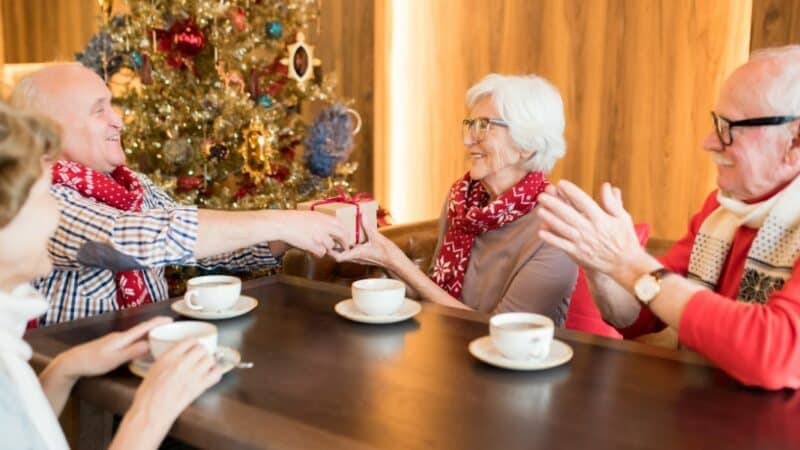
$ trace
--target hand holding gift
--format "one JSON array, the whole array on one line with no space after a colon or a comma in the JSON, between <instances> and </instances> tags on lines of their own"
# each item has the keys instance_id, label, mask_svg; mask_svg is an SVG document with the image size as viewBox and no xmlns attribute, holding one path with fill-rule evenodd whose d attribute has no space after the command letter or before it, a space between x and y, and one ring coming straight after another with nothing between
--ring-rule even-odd
<instances>
[{"instance_id":1,"label":"hand holding gift","mask_svg":"<svg viewBox=\"0 0 800 450\"><path fill-rule=\"evenodd\" d=\"M367 241L366 227L377 230L377 218L378 204L369 194L361 193L349 196L339 187L339 195L334 197L322 200L305 202L297 205L298 210L316 211L334 217L340 221L347 235L346 250L356 244L361 244Z\"/></svg>"}]
</instances>

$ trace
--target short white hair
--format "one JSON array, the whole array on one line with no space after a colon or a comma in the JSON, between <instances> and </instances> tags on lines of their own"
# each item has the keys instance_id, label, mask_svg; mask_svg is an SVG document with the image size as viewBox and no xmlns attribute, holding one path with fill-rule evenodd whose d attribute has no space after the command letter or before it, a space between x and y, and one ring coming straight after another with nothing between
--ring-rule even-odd
<instances>
[{"instance_id":1,"label":"short white hair","mask_svg":"<svg viewBox=\"0 0 800 450\"><path fill-rule=\"evenodd\" d=\"M481 99L489 95L501 118L508 123L511 138L527 158L523 165L526 170L547 173L551 171L557 160L563 157L566 151L566 144L564 136L565 122L562 98L558 91L550 82L536 75L516 76L489 74L466 92L466 106L471 109Z\"/></svg>"},{"instance_id":2,"label":"short white hair","mask_svg":"<svg viewBox=\"0 0 800 450\"><path fill-rule=\"evenodd\" d=\"M767 74L768 80L765 90L759 93L761 102L770 110L779 115L800 116L800 45L787 45L789 46L767 48L754 51L750 57L750 61L770 61L774 63L772 70Z\"/></svg>"}]
</instances>

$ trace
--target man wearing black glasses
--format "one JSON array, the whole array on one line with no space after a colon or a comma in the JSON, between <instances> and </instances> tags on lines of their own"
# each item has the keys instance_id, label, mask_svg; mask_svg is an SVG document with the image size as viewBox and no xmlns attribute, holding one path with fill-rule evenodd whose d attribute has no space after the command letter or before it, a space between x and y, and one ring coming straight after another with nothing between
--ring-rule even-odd
<instances>
[{"instance_id":1,"label":"man wearing black glasses","mask_svg":"<svg viewBox=\"0 0 800 450\"><path fill-rule=\"evenodd\" d=\"M538 213L546 224L539 232L542 239L563 250L585 268L591 282L594 298L605 319L616 326L628 338L670 327L676 331L681 344L699 351L744 384L773 389L800 388L800 209L800 45L759 51L725 81L712 117L712 128L704 142L717 168L716 189L690 221L689 232L661 258L654 258L640 248L630 217L623 207L620 190L607 183L603 186L600 205L569 181L559 183L540 196Z\"/></svg>"}]
</instances>

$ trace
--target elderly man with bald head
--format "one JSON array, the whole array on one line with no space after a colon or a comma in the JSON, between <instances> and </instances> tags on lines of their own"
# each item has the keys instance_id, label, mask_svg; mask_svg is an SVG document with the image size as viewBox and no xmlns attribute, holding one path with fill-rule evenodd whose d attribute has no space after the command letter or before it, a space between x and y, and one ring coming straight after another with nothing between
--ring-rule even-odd
<instances>
[{"instance_id":1,"label":"elderly man with bald head","mask_svg":"<svg viewBox=\"0 0 800 450\"><path fill-rule=\"evenodd\" d=\"M623 207L620 191L606 183L602 187L600 205L570 182L561 182L541 196L539 213L545 224L539 232L542 239L564 250L586 269L597 305L607 321L617 326L626 338L670 327L676 330L681 344L699 351L743 383L773 389L800 388L800 184L800 45L757 52L725 81L711 118L713 125L703 144L717 167L716 190L707 197L700 211L691 218L687 233L662 258L654 258L640 247L629 215Z\"/></svg>"},{"instance_id":2,"label":"elderly man with bald head","mask_svg":"<svg viewBox=\"0 0 800 450\"><path fill-rule=\"evenodd\" d=\"M272 266L289 245L321 256L337 248L349 246L344 229L336 219L314 212L269 210L236 212L205 210L178 204L142 174L135 173L125 166L125 154L119 138L124 124L111 105L111 94L104 82L91 70L75 63L45 68L22 79L12 94L11 105L48 116L61 126L63 159L54 166L52 192L61 206L61 220L48 248L55 269L35 284L50 302L50 309L39 323L46 325L167 299L164 266L172 264L197 265L210 270L246 271Z\"/></svg>"}]
</instances>

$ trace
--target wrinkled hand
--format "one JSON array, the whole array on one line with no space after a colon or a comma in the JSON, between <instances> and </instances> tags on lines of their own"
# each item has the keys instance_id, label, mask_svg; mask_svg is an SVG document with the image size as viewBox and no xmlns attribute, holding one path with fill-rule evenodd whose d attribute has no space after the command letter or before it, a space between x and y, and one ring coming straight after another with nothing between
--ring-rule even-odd
<instances>
[{"instance_id":1,"label":"wrinkled hand","mask_svg":"<svg viewBox=\"0 0 800 450\"><path fill-rule=\"evenodd\" d=\"M339 253L334 253L333 256L337 262L351 261L359 263L379 266L387 269L391 262L404 255L397 245L389 239L382 235L378 230L368 226L362 227L366 232L367 242L356 246L349 250Z\"/></svg>"},{"instance_id":2,"label":"wrinkled hand","mask_svg":"<svg viewBox=\"0 0 800 450\"><path fill-rule=\"evenodd\" d=\"M143 339L152 328L173 321L168 317L157 317L141 323L123 332L112 332L102 337L74 347L59 355L60 364L65 374L70 377L76 378L84 376L92 376L104 374L135 358L145 355L149 350L148 342Z\"/></svg>"},{"instance_id":3,"label":"wrinkled hand","mask_svg":"<svg viewBox=\"0 0 800 450\"><path fill-rule=\"evenodd\" d=\"M158 425L168 428L186 407L207 389L221 380L222 372L204 346L195 339L189 338L176 344L160 356L151 367L136 393L131 410L148 414L153 420L164 421Z\"/></svg>"},{"instance_id":4,"label":"wrinkled hand","mask_svg":"<svg viewBox=\"0 0 800 450\"><path fill-rule=\"evenodd\" d=\"M555 186L551 185L538 198L539 207L537 213L544 223L538 234L544 241L561 249L571 257L580 265L588 269L614 275L616 271L625 269L629 259L638 255L643 251L636 235L631 217L623 207L620 190L605 182L601 189L602 208L592 198L572 183L562 180Z\"/></svg>"},{"instance_id":5,"label":"wrinkled hand","mask_svg":"<svg viewBox=\"0 0 800 450\"><path fill-rule=\"evenodd\" d=\"M312 211L281 211L278 221L281 231L281 240L292 246L309 252L317 257L321 257L328 253L349 249L353 243L348 241L348 235L340 221L336 218Z\"/></svg>"}]
</instances>

